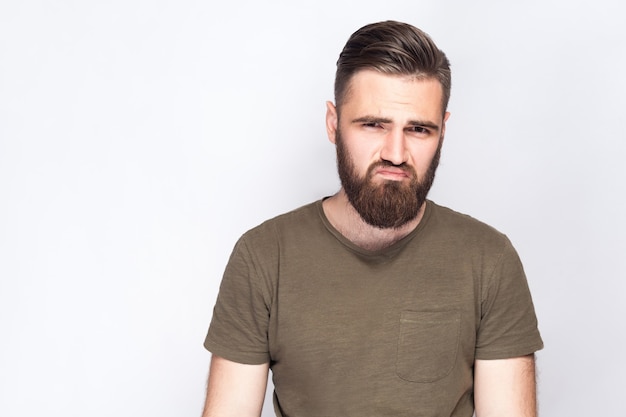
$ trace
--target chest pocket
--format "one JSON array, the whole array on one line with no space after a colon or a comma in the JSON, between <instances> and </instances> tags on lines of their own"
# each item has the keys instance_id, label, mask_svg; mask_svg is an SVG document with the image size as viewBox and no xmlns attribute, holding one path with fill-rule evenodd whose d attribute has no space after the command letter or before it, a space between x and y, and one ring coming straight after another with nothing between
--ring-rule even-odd
<instances>
[{"instance_id":1,"label":"chest pocket","mask_svg":"<svg viewBox=\"0 0 626 417\"><path fill-rule=\"evenodd\" d=\"M407 381L427 383L436 381L448 375L452 370L456 361L459 347L460 329L460 313L456 311L426 312L411 311L403 311L401 315L396 364L396 372L399 377Z\"/></svg>"}]
</instances>

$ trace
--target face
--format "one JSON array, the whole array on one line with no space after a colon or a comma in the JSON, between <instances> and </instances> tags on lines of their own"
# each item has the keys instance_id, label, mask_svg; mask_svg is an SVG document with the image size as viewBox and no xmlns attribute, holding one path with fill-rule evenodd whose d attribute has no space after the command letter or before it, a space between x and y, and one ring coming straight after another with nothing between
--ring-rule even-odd
<instances>
[{"instance_id":1,"label":"face","mask_svg":"<svg viewBox=\"0 0 626 417\"><path fill-rule=\"evenodd\" d=\"M329 138L337 147L337 160L340 179L350 202L364 220L370 225L381 228L399 228L415 218L424 202L432 184L437 166L448 113L442 115L441 108L442 89L440 83L433 79L417 79L409 77L385 75L377 72L366 70L354 75L339 114L332 104L328 103L327 126Z\"/></svg>"}]
</instances>

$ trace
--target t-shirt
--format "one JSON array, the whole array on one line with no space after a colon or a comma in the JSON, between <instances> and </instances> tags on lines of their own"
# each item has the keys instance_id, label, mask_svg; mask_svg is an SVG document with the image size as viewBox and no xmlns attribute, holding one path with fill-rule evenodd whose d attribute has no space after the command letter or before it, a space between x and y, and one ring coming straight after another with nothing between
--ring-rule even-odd
<instances>
[{"instance_id":1,"label":"t-shirt","mask_svg":"<svg viewBox=\"0 0 626 417\"><path fill-rule=\"evenodd\" d=\"M268 221L245 233L236 244L225 272L204 346L214 354L236 362L251 364L270 363L274 387L274 406L277 415L282 417L335 416L440 416L471 417L473 413L473 366L475 359L500 359L530 354L543 347L528 286L519 258L507 237L481 222L428 201L422 221L411 233L391 246L377 251L363 250L341 235L325 217L321 200Z\"/></svg>"}]
</instances>

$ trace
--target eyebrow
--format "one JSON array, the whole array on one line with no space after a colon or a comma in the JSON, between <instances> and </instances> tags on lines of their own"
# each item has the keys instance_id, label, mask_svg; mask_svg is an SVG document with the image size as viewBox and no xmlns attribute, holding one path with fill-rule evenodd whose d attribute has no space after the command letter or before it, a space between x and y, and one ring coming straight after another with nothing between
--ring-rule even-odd
<instances>
[{"instance_id":1,"label":"eyebrow","mask_svg":"<svg viewBox=\"0 0 626 417\"><path fill-rule=\"evenodd\" d=\"M352 124L367 123L394 123L391 119L383 117L373 116L366 115L352 120ZM436 130L440 130L440 125L429 121L417 120L409 120L406 125L414 126L418 126L430 128Z\"/></svg>"}]
</instances>

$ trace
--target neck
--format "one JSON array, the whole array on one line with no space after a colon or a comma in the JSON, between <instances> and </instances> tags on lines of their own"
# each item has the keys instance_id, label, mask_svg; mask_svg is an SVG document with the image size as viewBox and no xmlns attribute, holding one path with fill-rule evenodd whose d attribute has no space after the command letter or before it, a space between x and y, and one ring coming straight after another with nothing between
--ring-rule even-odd
<instances>
[{"instance_id":1,"label":"neck","mask_svg":"<svg viewBox=\"0 0 626 417\"><path fill-rule=\"evenodd\" d=\"M399 228L379 228L366 223L357 212L349 201L343 189L341 189L337 194L327 199L323 203L324 213L332 225L345 237L358 246L364 249L373 251L383 249L392 245L406 236L416 228L423 216L425 208L425 203L421 206L416 217L412 220Z\"/></svg>"}]
</instances>

